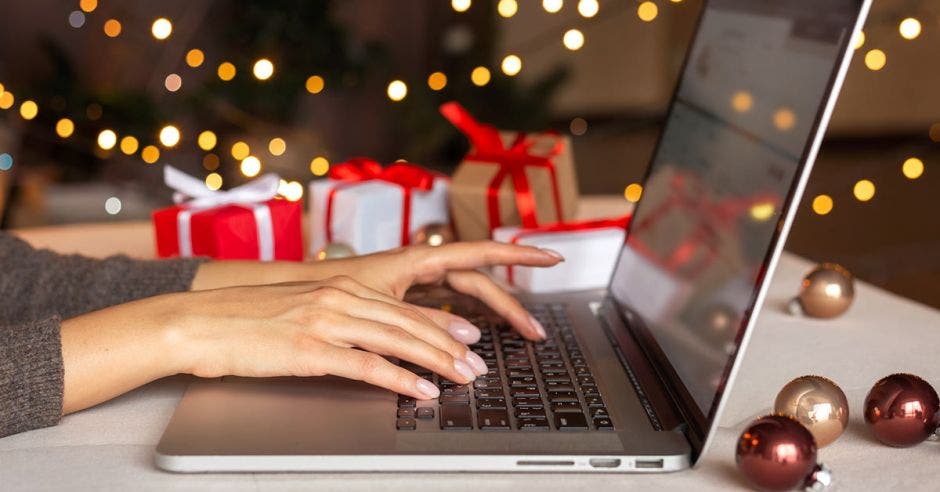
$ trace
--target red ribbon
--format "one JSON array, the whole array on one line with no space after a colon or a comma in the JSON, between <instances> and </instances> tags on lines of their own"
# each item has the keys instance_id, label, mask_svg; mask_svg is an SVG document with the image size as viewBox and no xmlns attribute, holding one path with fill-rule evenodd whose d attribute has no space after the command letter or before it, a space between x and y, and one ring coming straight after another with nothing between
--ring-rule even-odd
<instances>
[{"instance_id":1,"label":"red ribbon","mask_svg":"<svg viewBox=\"0 0 940 492\"><path fill-rule=\"evenodd\" d=\"M519 240L530 236L548 233L568 232L592 230L608 228L618 228L626 230L631 218L630 214L616 218L588 220L575 222L561 222L518 231L510 240L510 244L517 244ZM507 265L507 281L510 285L514 285L513 274L513 265Z\"/></svg>"},{"instance_id":2,"label":"red ribbon","mask_svg":"<svg viewBox=\"0 0 940 492\"><path fill-rule=\"evenodd\" d=\"M436 174L421 167L410 163L400 161L383 168L378 162L368 158L354 158L334 166L330 169L329 178L346 182L345 185L337 185L330 190L327 199L325 229L327 242L333 242L332 227L333 203L335 195L339 190L347 186L368 181L379 180L398 185L403 191L401 245L407 245L410 241L410 219L412 190L428 191L432 189Z\"/></svg>"},{"instance_id":3,"label":"red ribbon","mask_svg":"<svg viewBox=\"0 0 940 492\"><path fill-rule=\"evenodd\" d=\"M480 164L497 164L500 168L488 185L487 196L489 228L492 230L501 225L499 209L498 191L503 181L507 176L511 178L515 192L515 202L524 228L538 227L535 199L525 172L527 167L539 167L547 169L550 175L557 220L562 220L562 208L553 159L564 150L564 141L560 139L546 156L533 155L529 153L532 142L524 132L519 132L513 143L506 149L498 131L495 127L477 122L462 105L455 102L447 102L440 107L440 113L467 136L474 148L464 159L465 162Z\"/></svg>"}]
</instances>

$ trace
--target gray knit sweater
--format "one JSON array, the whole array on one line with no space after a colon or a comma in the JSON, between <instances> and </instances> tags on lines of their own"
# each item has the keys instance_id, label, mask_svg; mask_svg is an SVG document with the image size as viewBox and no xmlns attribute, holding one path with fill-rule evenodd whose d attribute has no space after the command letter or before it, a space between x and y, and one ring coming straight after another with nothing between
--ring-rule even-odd
<instances>
[{"instance_id":1,"label":"gray knit sweater","mask_svg":"<svg viewBox=\"0 0 940 492\"><path fill-rule=\"evenodd\" d=\"M145 261L116 256L101 260L74 255L60 255L47 250L36 250L23 241L9 234L0 232L0 356L0 437L37 428L55 425L62 415L63 369L60 339L60 320L110 306L164 293L188 290L200 260L173 260Z\"/></svg>"}]
</instances>

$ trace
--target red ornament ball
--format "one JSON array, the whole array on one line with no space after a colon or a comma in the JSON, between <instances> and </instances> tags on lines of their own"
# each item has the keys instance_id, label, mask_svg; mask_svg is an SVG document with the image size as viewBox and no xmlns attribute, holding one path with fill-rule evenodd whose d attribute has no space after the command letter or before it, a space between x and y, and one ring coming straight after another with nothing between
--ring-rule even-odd
<instances>
[{"instance_id":1,"label":"red ornament ball","mask_svg":"<svg viewBox=\"0 0 940 492\"><path fill-rule=\"evenodd\" d=\"M736 461L739 468L751 484L760 489L771 490L790 490L800 486L810 486L817 468L816 457L818 448L810 431L791 417L780 415L770 415L758 419L751 423L739 438L736 448Z\"/></svg>"},{"instance_id":2,"label":"red ornament ball","mask_svg":"<svg viewBox=\"0 0 940 492\"><path fill-rule=\"evenodd\" d=\"M878 381L867 395L864 408L864 417L879 441L890 446L899 447L907 447L915 445L927 439L940 426L940 400L937 393L931 385L919 377L911 374L893 374Z\"/></svg>"}]
</instances>

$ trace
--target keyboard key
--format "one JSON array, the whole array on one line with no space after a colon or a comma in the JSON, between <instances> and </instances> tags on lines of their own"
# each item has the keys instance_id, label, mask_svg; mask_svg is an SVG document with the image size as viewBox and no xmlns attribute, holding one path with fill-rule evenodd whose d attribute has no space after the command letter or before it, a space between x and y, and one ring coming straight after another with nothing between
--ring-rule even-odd
<instances>
[{"instance_id":1,"label":"keyboard key","mask_svg":"<svg viewBox=\"0 0 940 492\"><path fill-rule=\"evenodd\" d=\"M517 369L532 370L532 364L527 360L512 360L506 361L505 365L509 369Z\"/></svg>"},{"instance_id":2,"label":"keyboard key","mask_svg":"<svg viewBox=\"0 0 940 492\"><path fill-rule=\"evenodd\" d=\"M506 401L502 398L497 399L477 400L477 410L492 409L506 409Z\"/></svg>"},{"instance_id":3,"label":"keyboard key","mask_svg":"<svg viewBox=\"0 0 940 492\"><path fill-rule=\"evenodd\" d=\"M575 374L578 376L587 376L591 375L591 374L590 370L586 367L576 367L575 370Z\"/></svg>"},{"instance_id":4,"label":"keyboard key","mask_svg":"<svg viewBox=\"0 0 940 492\"><path fill-rule=\"evenodd\" d=\"M583 413L562 413L554 415L554 422L557 429L564 431L589 430L587 421Z\"/></svg>"},{"instance_id":5,"label":"keyboard key","mask_svg":"<svg viewBox=\"0 0 940 492\"><path fill-rule=\"evenodd\" d=\"M571 378L566 374L550 374L548 375L544 375L542 379L548 384L556 383L560 383L571 384Z\"/></svg>"},{"instance_id":6,"label":"keyboard key","mask_svg":"<svg viewBox=\"0 0 940 492\"><path fill-rule=\"evenodd\" d=\"M544 409L540 408L520 408L515 411L515 416L519 419L546 419L546 414Z\"/></svg>"},{"instance_id":7,"label":"keyboard key","mask_svg":"<svg viewBox=\"0 0 940 492\"><path fill-rule=\"evenodd\" d=\"M495 388L491 389L485 389L477 390L474 392L476 399L501 399L505 397L502 388Z\"/></svg>"},{"instance_id":8,"label":"keyboard key","mask_svg":"<svg viewBox=\"0 0 940 492\"><path fill-rule=\"evenodd\" d=\"M537 386L526 386L528 387L512 388L510 390L510 396L514 398L537 398L541 395Z\"/></svg>"},{"instance_id":9,"label":"keyboard key","mask_svg":"<svg viewBox=\"0 0 940 492\"><path fill-rule=\"evenodd\" d=\"M514 398L512 401L513 407L517 408L543 408L543 403L541 399L535 398Z\"/></svg>"},{"instance_id":10,"label":"keyboard key","mask_svg":"<svg viewBox=\"0 0 940 492\"><path fill-rule=\"evenodd\" d=\"M454 386L448 387L443 389L442 394L447 395L458 395L469 394L469 385L461 385L459 386Z\"/></svg>"},{"instance_id":11,"label":"keyboard key","mask_svg":"<svg viewBox=\"0 0 940 492\"><path fill-rule=\"evenodd\" d=\"M398 400L398 407L415 407L416 403L415 398L403 395L399 395Z\"/></svg>"},{"instance_id":12,"label":"keyboard key","mask_svg":"<svg viewBox=\"0 0 940 492\"><path fill-rule=\"evenodd\" d=\"M600 407L596 408L593 408L589 410L591 414L592 418L609 417L609 413L605 407Z\"/></svg>"},{"instance_id":13,"label":"keyboard key","mask_svg":"<svg viewBox=\"0 0 940 492\"><path fill-rule=\"evenodd\" d=\"M564 367L564 362L561 360L543 360L539 362L540 368L557 367Z\"/></svg>"},{"instance_id":14,"label":"keyboard key","mask_svg":"<svg viewBox=\"0 0 940 492\"><path fill-rule=\"evenodd\" d=\"M405 407L397 409L397 416L400 418L415 418L415 407Z\"/></svg>"},{"instance_id":15,"label":"keyboard key","mask_svg":"<svg viewBox=\"0 0 940 492\"><path fill-rule=\"evenodd\" d=\"M595 427L600 430L613 430L613 426L612 422L609 418L605 417L598 418L594 418L593 421Z\"/></svg>"},{"instance_id":16,"label":"keyboard key","mask_svg":"<svg viewBox=\"0 0 940 492\"><path fill-rule=\"evenodd\" d=\"M478 425L481 430L501 430L510 428L508 415L505 409L486 409L478 411Z\"/></svg>"},{"instance_id":17,"label":"keyboard key","mask_svg":"<svg viewBox=\"0 0 940 492\"><path fill-rule=\"evenodd\" d=\"M442 430L472 430L471 410L469 406L457 405L445 405L440 408L440 424Z\"/></svg>"},{"instance_id":18,"label":"keyboard key","mask_svg":"<svg viewBox=\"0 0 940 492\"><path fill-rule=\"evenodd\" d=\"M548 394L548 400L552 403L564 403L569 402L574 403L578 403L579 401L577 394L574 392L563 391L561 392L553 392Z\"/></svg>"},{"instance_id":19,"label":"keyboard key","mask_svg":"<svg viewBox=\"0 0 940 492\"><path fill-rule=\"evenodd\" d=\"M510 378L509 384L511 388L524 387L535 385L537 384L536 379L532 376L516 378Z\"/></svg>"},{"instance_id":20,"label":"keyboard key","mask_svg":"<svg viewBox=\"0 0 940 492\"><path fill-rule=\"evenodd\" d=\"M434 408L428 407L417 407L416 417L419 419L433 419L435 414Z\"/></svg>"},{"instance_id":21,"label":"keyboard key","mask_svg":"<svg viewBox=\"0 0 940 492\"><path fill-rule=\"evenodd\" d=\"M592 396L585 398L588 407L603 407L604 403L600 396Z\"/></svg>"},{"instance_id":22,"label":"keyboard key","mask_svg":"<svg viewBox=\"0 0 940 492\"><path fill-rule=\"evenodd\" d=\"M559 392L563 391L566 392L572 392L576 389L568 382L563 382L547 381L545 385L547 390L550 392Z\"/></svg>"},{"instance_id":23,"label":"keyboard key","mask_svg":"<svg viewBox=\"0 0 940 492\"><path fill-rule=\"evenodd\" d=\"M441 405L447 406L452 405L469 405L469 394L465 395L441 395L439 399Z\"/></svg>"},{"instance_id":24,"label":"keyboard key","mask_svg":"<svg viewBox=\"0 0 940 492\"><path fill-rule=\"evenodd\" d=\"M515 369L508 371L508 377L512 378L525 377L534 377L534 372L530 369L526 370L518 369Z\"/></svg>"},{"instance_id":25,"label":"keyboard key","mask_svg":"<svg viewBox=\"0 0 940 492\"><path fill-rule=\"evenodd\" d=\"M573 367L587 367L587 364L585 359L581 358L571 358L571 363Z\"/></svg>"},{"instance_id":26,"label":"keyboard key","mask_svg":"<svg viewBox=\"0 0 940 492\"><path fill-rule=\"evenodd\" d=\"M520 430L527 431L545 431L549 430L547 421L543 419L538 419L524 418L518 420L518 425Z\"/></svg>"},{"instance_id":27,"label":"keyboard key","mask_svg":"<svg viewBox=\"0 0 940 492\"><path fill-rule=\"evenodd\" d=\"M502 389L502 383L498 381L494 381L486 379L478 379L473 382L473 387L476 389Z\"/></svg>"},{"instance_id":28,"label":"keyboard key","mask_svg":"<svg viewBox=\"0 0 940 492\"><path fill-rule=\"evenodd\" d=\"M570 413L574 412L581 413L581 407L579 403L575 402L560 402L558 403L552 403L551 407L553 412L558 413Z\"/></svg>"},{"instance_id":29,"label":"keyboard key","mask_svg":"<svg viewBox=\"0 0 940 492\"><path fill-rule=\"evenodd\" d=\"M416 421L412 418L399 418L396 422L396 428L399 430L415 430L416 426Z\"/></svg>"}]
</instances>

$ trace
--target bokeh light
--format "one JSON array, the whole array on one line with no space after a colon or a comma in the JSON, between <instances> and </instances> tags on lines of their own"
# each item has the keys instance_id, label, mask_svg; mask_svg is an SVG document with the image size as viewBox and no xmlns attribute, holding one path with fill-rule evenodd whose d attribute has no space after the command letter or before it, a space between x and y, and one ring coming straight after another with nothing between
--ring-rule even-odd
<instances>
[{"instance_id":1,"label":"bokeh light","mask_svg":"<svg viewBox=\"0 0 940 492\"><path fill-rule=\"evenodd\" d=\"M15 98L12 92L5 90L0 96L0 109L8 109L12 107L15 102Z\"/></svg>"},{"instance_id":2,"label":"bokeh light","mask_svg":"<svg viewBox=\"0 0 940 492\"><path fill-rule=\"evenodd\" d=\"M286 152L287 145L285 140L278 137L276 137L270 140L268 147L269 152L274 156L280 156Z\"/></svg>"},{"instance_id":3,"label":"bokeh light","mask_svg":"<svg viewBox=\"0 0 940 492\"><path fill-rule=\"evenodd\" d=\"M235 77L236 73L236 67L232 63L228 62L224 62L219 65L217 70L217 74L220 79L224 81L230 81Z\"/></svg>"},{"instance_id":4,"label":"bokeh light","mask_svg":"<svg viewBox=\"0 0 940 492\"><path fill-rule=\"evenodd\" d=\"M797 118L792 109L784 107L776 110L773 116L773 123L776 128L781 131L790 131L795 127Z\"/></svg>"},{"instance_id":5,"label":"bokeh light","mask_svg":"<svg viewBox=\"0 0 940 492\"><path fill-rule=\"evenodd\" d=\"M922 25L920 21L915 18L908 17L901 21L899 25L899 33L904 39L911 40L915 39L920 36L922 29Z\"/></svg>"},{"instance_id":6,"label":"bokeh light","mask_svg":"<svg viewBox=\"0 0 940 492\"><path fill-rule=\"evenodd\" d=\"M172 92L176 92L181 88L182 82L181 76L174 73L170 73L165 79L165 87L168 91Z\"/></svg>"},{"instance_id":7,"label":"bokeh light","mask_svg":"<svg viewBox=\"0 0 940 492\"><path fill-rule=\"evenodd\" d=\"M542 0L542 6L545 11L549 13L556 13L560 11L563 7L563 0Z\"/></svg>"},{"instance_id":8,"label":"bokeh light","mask_svg":"<svg viewBox=\"0 0 940 492\"><path fill-rule=\"evenodd\" d=\"M22 118L26 120L31 120L35 118L38 114L39 109L37 104L31 100L25 100L20 106L19 111Z\"/></svg>"},{"instance_id":9,"label":"bokeh light","mask_svg":"<svg viewBox=\"0 0 940 492\"><path fill-rule=\"evenodd\" d=\"M106 212L110 215L115 215L119 214L122 209L122 201L117 197L113 196L106 199L104 206Z\"/></svg>"},{"instance_id":10,"label":"bokeh light","mask_svg":"<svg viewBox=\"0 0 940 492\"><path fill-rule=\"evenodd\" d=\"M826 215L830 213L833 209L834 205L833 199L828 195L824 194L819 194L821 195L816 196L812 202L812 208L815 213L819 215Z\"/></svg>"},{"instance_id":11,"label":"bokeh light","mask_svg":"<svg viewBox=\"0 0 940 492\"><path fill-rule=\"evenodd\" d=\"M157 18L153 23L151 27L151 32L154 38L158 40L165 40L171 35L173 27L171 22L165 18Z\"/></svg>"},{"instance_id":12,"label":"bokeh light","mask_svg":"<svg viewBox=\"0 0 940 492\"><path fill-rule=\"evenodd\" d=\"M404 81L398 80L394 80L388 84L387 90L387 94L390 100L397 102L403 100L407 95L408 90L407 86Z\"/></svg>"},{"instance_id":13,"label":"bokeh light","mask_svg":"<svg viewBox=\"0 0 940 492\"><path fill-rule=\"evenodd\" d=\"M108 19L103 26L103 30L106 36L113 38L118 37L121 33L122 29L122 25L118 20L114 19Z\"/></svg>"},{"instance_id":14,"label":"bokeh light","mask_svg":"<svg viewBox=\"0 0 940 492\"><path fill-rule=\"evenodd\" d=\"M447 84L447 77L444 73L440 72L434 72L429 75L427 83L428 83L429 88L435 91L439 91L445 88Z\"/></svg>"},{"instance_id":15,"label":"bokeh light","mask_svg":"<svg viewBox=\"0 0 940 492\"><path fill-rule=\"evenodd\" d=\"M491 73L489 69L482 66L478 66L472 70L471 75L471 80L473 84L479 87L485 86L490 82L491 78Z\"/></svg>"},{"instance_id":16,"label":"bokeh light","mask_svg":"<svg viewBox=\"0 0 940 492\"><path fill-rule=\"evenodd\" d=\"M242 141L236 141L232 146L230 152L233 158L240 161L244 159L249 156L250 152L250 147L246 142Z\"/></svg>"},{"instance_id":17,"label":"bokeh light","mask_svg":"<svg viewBox=\"0 0 940 492\"><path fill-rule=\"evenodd\" d=\"M471 4L471 0L451 0L451 5L454 11L459 12L465 12L470 8Z\"/></svg>"},{"instance_id":18,"label":"bokeh light","mask_svg":"<svg viewBox=\"0 0 940 492\"><path fill-rule=\"evenodd\" d=\"M569 125L569 129L572 134L576 136L580 136L585 134L588 129L588 125L587 120L581 117L577 117L572 119Z\"/></svg>"},{"instance_id":19,"label":"bokeh light","mask_svg":"<svg viewBox=\"0 0 940 492\"><path fill-rule=\"evenodd\" d=\"M503 73L509 76L515 76L521 71L522 67L522 62L520 58L516 55L508 55L502 60L501 67Z\"/></svg>"},{"instance_id":20,"label":"bokeh light","mask_svg":"<svg viewBox=\"0 0 940 492\"><path fill-rule=\"evenodd\" d=\"M499 15L505 18L509 18L513 16L517 13L518 9L518 4L516 0L499 0L497 4L497 11Z\"/></svg>"},{"instance_id":21,"label":"bokeh light","mask_svg":"<svg viewBox=\"0 0 940 492\"><path fill-rule=\"evenodd\" d=\"M597 0L580 0L577 7L579 14L585 18L589 18L594 17L598 13L599 9L599 4Z\"/></svg>"},{"instance_id":22,"label":"bokeh light","mask_svg":"<svg viewBox=\"0 0 940 492\"><path fill-rule=\"evenodd\" d=\"M204 156L202 160L202 164L205 169L209 171L214 171L219 168L220 164L220 160L219 156L213 153L209 153Z\"/></svg>"},{"instance_id":23,"label":"bokeh light","mask_svg":"<svg viewBox=\"0 0 940 492\"><path fill-rule=\"evenodd\" d=\"M71 136L74 132L74 122L67 118L63 118L57 121L55 129L58 136L62 138L67 138Z\"/></svg>"},{"instance_id":24,"label":"bokeh light","mask_svg":"<svg viewBox=\"0 0 940 492\"><path fill-rule=\"evenodd\" d=\"M918 178L924 173L924 164L922 160L916 157L910 157L902 164L902 174L909 179L913 180Z\"/></svg>"},{"instance_id":25,"label":"bokeh light","mask_svg":"<svg viewBox=\"0 0 940 492\"><path fill-rule=\"evenodd\" d=\"M872 49L865 54L865 64L871 71L879 71L885 67L887 60L885 52L879 49Z\"/></svg>"},{"instance_id":26,"label":"bokeh light","mask_svg":"<svg viewBox=\"0 0 940 492\"><path fill-rule=\"evenodd\" d=\"M624 196L626 200L632 203L635 203L639 201L642 195L643 189L642 185L638 183L631 183L625 188L624 192Z\"/></svg>"},{"instance_id":27,"label":"bokeh light","mask_svg":"<svg viewBox=\"0 0 940 492\"><path fill-rule=\"evenodd\" d=\"M205 58L204 54L201 50L197 49L192 49L187 52L186 57L186 62L189 67L195 68L201 66L204 62Z\"/></svg>"},{"instance_id":28,"label":"bokeh light","mask_svg":"<svg viewBox=\"0 0 940 492\"><path fill-rule=\"evenodd\" d=\"M306 80L305 87L308 92L312 94L317 94L323 91L325 85L325 81L321 76L317 75L312 75Z\"/></svg>"},{"instance_id":29,"label":"bokeh light","mask_svg":"<svg viewBox=\"0 0 940 492\"><path fill-rule=\"evenodd\" d=\"M80 28L85 25L86 18L84 13L80 11L76 10L71 12L68 17L68 21L70 26L74 28Z\"/></svg>"},{"instance_id":30,"label":"bokeh light","mask_svg":"<svg viewBox=\"0 0 940 492\"><path fill-rule=\"evenodd\" d=\"M124 136L120 141L119 147L122 152L127 155L132 155L138 150L139 146L139 142L135 137L131 136Z\"/></svg>"},{"instance_id":31,"label":"bokeh light","mask_svg":"<svg viewBox=\"0 0 940 492\"><path fill-rule=\"evenodd\" d=\"M853 193L856 199L862 202L866 202L870 200L875 196L876 188L873 182L867 179L857 181L853 188Z\"/></svg>"},{"instance_id":32,"label":"bokeh light","mask_svg":"<svg viewBox=\"0 0 940 492\"><path fill-rule=\"evenodd\" d=\"M563 36L563 43L566 48L572 51L578 50L582 48L584 44L584 35L580 30L576 29L569 29Z\"/></svg>"},{"instance_id":33,"label":"bokeh light","mask_svg":"<svg viewBox=\"0 0 940 492\"><path fill-rule=\"evenodd\" d=\"M247 177L253 177L257 176L260 172L262 166L260 161L257 157L249 155L243 159L240 164L240 170L243 175Z\"/></svg>"},{"instance_id":34,"label":"bokeh light","mask_svg":"<svg viewBox=\"0 0 940 492\"><path fill-rule=\"evenodd\" d=\"M160 130L159 135L159 139L162 145L166 147L174 147L179 143L181 135L179 129L172 125L167 125Z\"/></svg>"},{"instance_id":35,"label":"bokeh light","mask_svg":"<svg viewBox=\"0 0 940 492\"><path fill-rule=\"evenodd\" d=\"M0 153L0 171L7 171L11 169L13 165L13 158L10 154L6 153Z\"/></svg>"},{"instance_id":36,"label":"bokeh light","mask_svg":"<svg viewBox=\"0 0 940 492\"><path fill-rule=\"evenodd\" d=\"M325 157L321 156L317 156L311 160L309 168L311 173L316 176L322 176L326 175L329 170L330 163Z\"/></svg>"},{"instance_id":37,"label":"bokeh light","mask_svg":"<svg viewBox=\"0 0 940 492\"><path fill-rule=\"evenodd\" d=\"M155 145L149 145L144 147L141 151L141 157L144 162L148 164L152 164L158 161L160 157L160 151Z\"/></svg>"},{"instance_id":38,"label":"bokeh light","mask_svg":"<svg viewBox=\"0 0 940 492\"><path fill-rule=\"evenodd\" d=\"M864 46L866 40L866 36L864 31L859 31L855 36L854 42L853 46L856 51Z\"/></svg>"},{"instance_id":39,"label":"bokeh light","mask_svg":"<svg viewBox=\"0 0 940 492\"><path fill-rule=\"evenodd\" d=\"M90 13L94 11L98 6L98 0L80 0L79 5L80 9L85 12Z\"/></svg>"},{"instance_id":40,"label":"bokeh light","mask_svg":"<svg viewBox=\"0 0 940 492\"><path fill-rule=\"evenodd\" d=\"M216 147L217 141L217 137L215 133L209 130L207 130L200 133L197 138L197 143L200 149L207 151L211 150Z\"/></svg>"},{"instance_id":41,"label":"bokeh light","mask_svg":"<svg viewBox=\"0 0 940 492\"><path fill-rule=\"evenodd\" d=\"M637 15L642 21L646 22L650 22L654 20L658 15L658 6L654 2L650 1L643 1L637 8Z\"/></svg>"},{"instance_id":42,"label":"bokeh light","mask_svg":"<svg viewBox=\"0 0 940 492\"><path fill-rule=\"evenodd\" d=\"M263 58L256 61L253 66L253 74L257 79L262 81L270 79L274 73L274 66L272 62L267 59Z\"/></svg>"},{"instance_id":43,"label":"bokeh light","mask_svg":"<svg viewBox=\"0 0 940 492\"><path fill-rule=\"evenodd\" d=\"M749 112L753 106L753 97L751 93L746 91L738 91L732 95L731 102L732 107L736 112L743 113Z\"/></svg>"},{"instance_id":44,"label":"bokeh light","mask_svg":"<svg viewBox=\"0 0 940 492\"><path fill-rule=\"evenodd\" d=\"M106 129L101 131L98 135L97 139L97 143L100 148L104 150L109 150L113 148L117 143L117 136L115 132L109 129Z\"/></svg>"},{"instance_id":45,"label":"bokeh light","mask_svg":"<svg viewBox=\"0 0 940 492\"><path fill-rule=\"evenodd\" d=\"M222 187L223 183L223 177L218 173L213 172L206 176L205 181L206 186L208 189L213 191L218 190Z\"/></svg>"},{"instance_id":46,"label":"bokeh light","mask_svg":"<svg viewBox=\"0 0 940 492\"><path fill-rule=\"evenodd\" d=\"M303 197L304 189L302 184L296 181L290 181L285 184L281 193L288 201L298 201Z\"/></svg>"}]
</instances>

